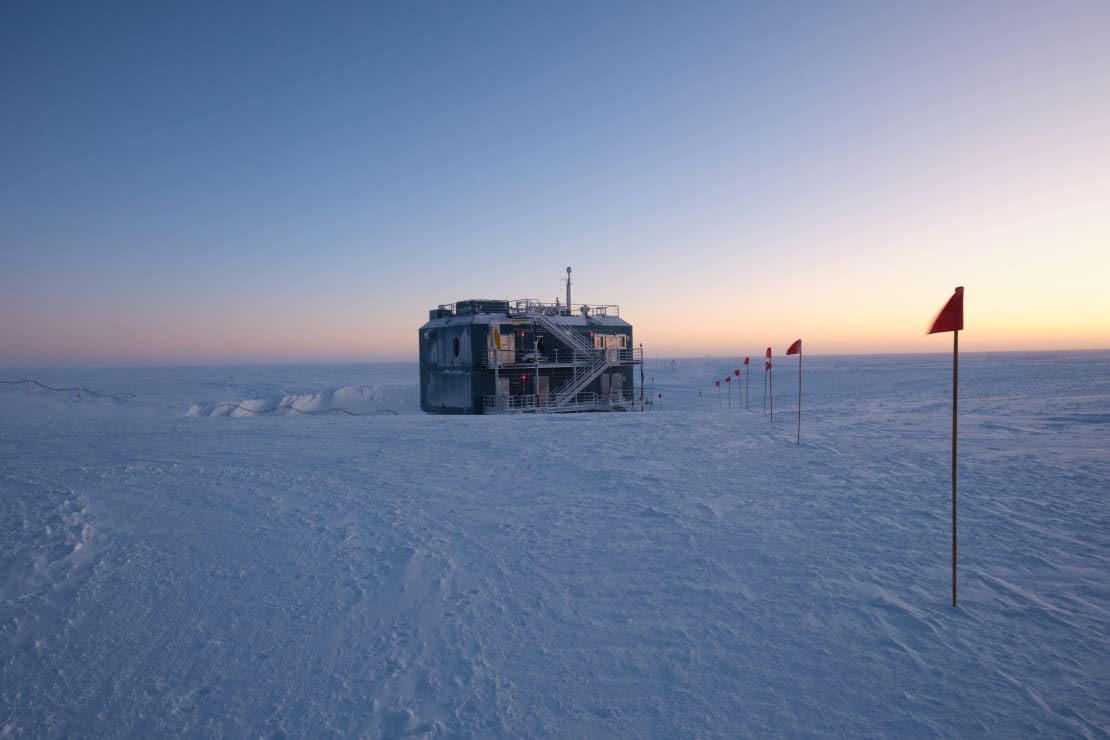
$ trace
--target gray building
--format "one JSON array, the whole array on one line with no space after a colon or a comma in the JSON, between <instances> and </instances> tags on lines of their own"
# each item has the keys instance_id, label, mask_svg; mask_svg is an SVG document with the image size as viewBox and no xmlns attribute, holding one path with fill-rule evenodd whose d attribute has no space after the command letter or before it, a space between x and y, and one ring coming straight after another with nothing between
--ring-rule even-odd
<instances>
[{"instance_id":1,"label":"gray building","mask_svg":"<svg viewBox=\"0 0 1110 740\"><path fill-rule=\"evenodd\" d=\"M471 299L431 309L428 321L419 329L421 409L426 413L467 414L529 412L542 413L629 410L637 404L634 367L642 364L642 349L633 348L632 325L620 318L618 305L571 306L569 286L566 304L521 300Z\"/></svg>"}]
</instances>

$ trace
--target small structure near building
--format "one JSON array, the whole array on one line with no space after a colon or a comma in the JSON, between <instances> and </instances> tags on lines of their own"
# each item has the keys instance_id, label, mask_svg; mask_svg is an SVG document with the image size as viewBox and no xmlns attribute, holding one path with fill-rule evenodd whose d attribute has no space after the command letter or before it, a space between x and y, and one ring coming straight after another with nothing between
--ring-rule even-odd
<instances>
[{"instance_id":1,"label":"small structure near building","mask_svg":"<svg viewBox=\"0 0 1110 740\"><path fill-rule=\"evenodd\" d=\"M628 410L635 406L634 367L643 363L642 350L632 347L632 325L620 318L618 305L572 305L570 299L570 271L567 267L567 303L545 303L531 299L513 300L469 299L431 309L428 321L419 329L421 409L426 413L465 414L526 412L545 413Z\"/></svg>"}]
</instances>

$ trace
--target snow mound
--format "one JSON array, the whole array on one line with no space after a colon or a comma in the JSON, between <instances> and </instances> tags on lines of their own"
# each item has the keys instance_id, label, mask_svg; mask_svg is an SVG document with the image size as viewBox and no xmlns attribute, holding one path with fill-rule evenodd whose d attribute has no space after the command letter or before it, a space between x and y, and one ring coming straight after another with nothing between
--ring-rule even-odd
<instances>
[{"instance_id":1,"label":"snow mound","mask_svg":"<svg viewBox=\"0 0 1110 740\"><path fill-rule=\"evenodd\" d=\"M347 415L352 416L393 415L410 410L413 395L411 387L399 385L344 386L334 390L308 394L273 396L253 399L202 404L193 403L184 415L193 417L212 416L236 417L264 415Z\"/></svg>"}]
</instances>

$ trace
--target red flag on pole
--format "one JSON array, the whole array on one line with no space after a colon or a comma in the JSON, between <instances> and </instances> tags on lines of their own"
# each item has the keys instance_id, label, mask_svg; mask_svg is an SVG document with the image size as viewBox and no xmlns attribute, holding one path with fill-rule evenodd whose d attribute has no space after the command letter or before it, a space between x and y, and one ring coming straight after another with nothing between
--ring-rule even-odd
<instances>
[{"instance_id":1,"label":"red flag on pole","mask_svg":"<svg viewBox=\"0 0 1110 740\"><path fill-rule=\"evenodd\" d=\"M770 417L773 422L773 381L771 373L773 366L769 358L765 363L765 377L770 388ZM767 357L771 358L771 348L767 347Z\"/></svg>"},{"instance_id":2,"label":"red flag on pole","mask_svg":"<svg viewBox=\"0 0 1110 740\"><path fill-rule=\"evenodd\" d=\"M715 386L718 387L720 386L720 382L718 379L715 383Z\"/></svg>"},{"instance_id":3,"label":"red flag on pole","mask_svg":"<svg viewBox=\"0 0 1110 740\"><path fill-rule=\"evenodd\" d=\"M727 376L725 379L726 384L731 382L731 377L733 376Z\"/></svg>"},{"instance_id":4,"label":"red flag on pole","mask_svg":"<svg viewBox=\"0 0 1110 740\"><path fill-rule=\"evenodd\" d=\"M739 377L741 372L740 369L736 369L735 371L734 369L734 374L738 377Z\"/></svg>"},{"instance_id":5,"label":"red flag on pole","mask_svg":"<svg viewBox=\"0 0 1110 740\"><path fill-rule=\"evenodd\" d=\"M953 294L937 316L928 334L962 330L964 328L963 303L964 287L956 287Z\"/></svg>"},{"instance_id":6,"label":"red flag on pole","mask_svg":"<svg viewBox=\"0 0 1110 740\"><path fill-rule=\"evenodd\" d=\"M769 346L766 350L766 358L770 359L772 356L772 350Z\"/></svg>"},{"instance_id":7,"label":"red flag on pole","mask_svg":"<svg viewBox=\"0 0 1110 740\"><path fill-rule=\"evenodd\" d=\"M745 384L745 408L748 409L748 403L750 396L750 367L748 370L746 383ZM743 364L745 366L749 366L750 362L750 357L745 357Z\"/></svg>"},{"instance_id":8,"label":"red flag on pole","mask_svg":"<svg viewBox=\"0 0 1110 740\"><path fill-rule=\"evenodd\" d=\"M928 333L953 332L953 383L952 446L951 474L952 500L952 606L957 606L957 421L958 399L958 332L964 328L963 307L964 288L959 286L940 311Z\"/></svg>"},{"instance_id":9,"label":"red flag on pole","mask_svg":"<svg viewBox=\"0 0 1110 740\"><path fill-rule=\"evenodd\" d=\"M801 409L802 381L802 370L801 366L802 354L802 340L799 338L792 343L786 351L786 355L798 355L798 411L797 434L796 444L800 446L800 431Z\"/></svg>"}]
</instances>

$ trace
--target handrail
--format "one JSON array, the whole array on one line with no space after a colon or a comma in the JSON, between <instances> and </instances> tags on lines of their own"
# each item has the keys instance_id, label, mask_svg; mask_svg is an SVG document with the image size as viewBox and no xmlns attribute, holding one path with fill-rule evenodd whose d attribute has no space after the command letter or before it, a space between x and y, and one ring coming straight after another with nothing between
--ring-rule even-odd
<instances>
[{"instance_id":1,"label":"handrail","mask_svg":"<svg viewBox=\"0 0 1110 740\"><path fill-rule=\"evenodd\" d=\"M534 299L517 299L510 302L510 313L520 315L534 316L535 315L561 316L576 315L592 315L602 317L612 317L619 318L620 314L619 304L573 304L569 307L562 304L545 302Z\"/></svg>"},{"instance_id":2,"label":"handrail","mask_svg":"<svg viewBox=\"0 0 1110 740\"><path fill-rule=\"evenodd\" d=\"M549 397L545 399L535 394L482 396L483 411L493 413L520 413L524 412L547 413L556 413L620 409L629 409L635 404L627 392L605 396L595 392L584 392L577 394L566 403L556 406Z\"/></svg>"},{"instance_id":3,"label":"handrail","mask_svg":"<svg viewBox=\"0 0 1110 740\"><path fill-rule=\"evenodd\" d=\"M546 329L560 338L567 344L580 350L587 351L592 351L596 348L587 339L577 332L569 330L558 322L554 321L546 314L535 314L538 323Z\"/></svg>"},{"instance_id":4,"label":"handrail","mask_svg":"<svg viewBox=\"0 0 1110 740\"><path fill-rule=\"evenodd\" d=\"M509 305L509 313L522 316L545 315L553 316L587 315L620 318L620 304L573 304L569 307L563 304L545 302L535 299L515 299L510 301L502 301ZM469 299L462 301L442 304L438 304L437 309L452 315L457 315L458 303L467 303L471 301L479 301L483 299Z\"/></svg>"},{"instance_id":5,"label":"handrail","mask_svg":"<svg viewBox=\"0 0 1110 740\"><path fill-rule=\"evenodd\" d=\"M585 368L583 373L575 372L574 377L557 390L554 395L556 405L561 406L567 403L607 369L611 365L603 352L599 352L592 364Z\"/></svg>"}]
</instances>

